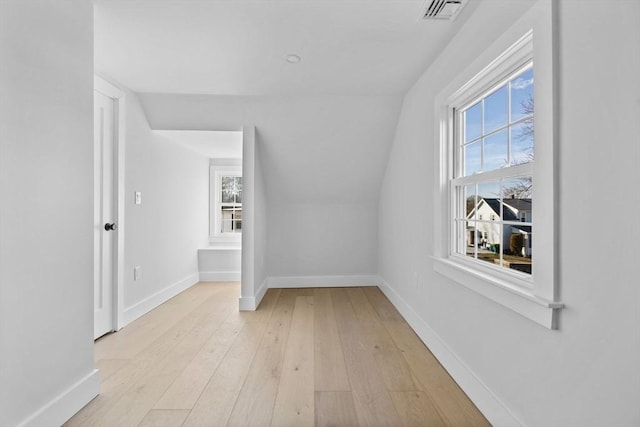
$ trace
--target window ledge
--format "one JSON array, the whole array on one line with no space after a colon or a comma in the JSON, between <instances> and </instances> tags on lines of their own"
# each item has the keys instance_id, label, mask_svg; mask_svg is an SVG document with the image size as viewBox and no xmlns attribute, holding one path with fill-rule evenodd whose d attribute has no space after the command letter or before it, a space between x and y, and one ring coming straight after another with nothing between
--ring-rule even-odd
<instances>
[{"instance_id":1,"label":"window ledge","mask_svg":"<svg viewBox=\"0 0 640 427\"><path fill-rule=\"evenodd\" d=\"M200 251L220 251L241 250L241 247L237 246L208 246L210 247L205 247L197 249Z\"/></svg>"},{"instance_id":2,"label":"window ledge","mask_svg":"<svg viewBox=\"0 0 640 427\"><path fill-rule=\"evenodd\" d=\"M513 284L464 265L449 258L433 257L434 263L434 268L436 272L474 291L503 306L508 308L525 317L549 329L557 329L557 320L559 311L565 306L560 302L549 301L536 295L530 290Z\"/></svg>"}]
</instances>

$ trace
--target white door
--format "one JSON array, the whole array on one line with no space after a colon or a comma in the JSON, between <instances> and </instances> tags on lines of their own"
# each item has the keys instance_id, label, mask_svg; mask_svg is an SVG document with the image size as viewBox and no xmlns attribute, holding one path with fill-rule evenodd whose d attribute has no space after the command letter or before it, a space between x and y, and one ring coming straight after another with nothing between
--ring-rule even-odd
<instances>
[{"instance_id":1,"label":"white door","mask_svg":"<svg viewBox=\"0 0 640 427\"><path fill-rule=\"evenodd\" d=\"M114 141L115 129L114 100L95 90L94 95L94 339L114 330L114 303L116 244L117 233L115 196L115 146Z\"/></svg>"}]
</instances>

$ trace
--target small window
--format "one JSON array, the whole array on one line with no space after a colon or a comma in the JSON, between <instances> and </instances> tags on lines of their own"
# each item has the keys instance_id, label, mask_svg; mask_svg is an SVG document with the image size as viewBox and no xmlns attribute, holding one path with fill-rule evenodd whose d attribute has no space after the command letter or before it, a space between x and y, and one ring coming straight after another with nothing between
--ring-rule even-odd
<instances>
[{"instance_id":1,"label":"small window","mask_svg":"<svg viewBox=\"0 0 640 427\"><path fill-rule=\"evenodd\" d=\"M219 205L220 215L220 233L240 233L242 229L242 176L236 176L222 175L220 181L220 201Z\"/></svg>"},{"instance_id":2,"label":"small window","mask_svg":"<svg viewBox=\"0 0 640 427\"><path fill-rule=\"evenodd\" d=\"M243 182L240 159L211 159L210 164L210 216L209 239L210 243L235 246L240 244L243 225Z\"/></svg>"}]
</instances>

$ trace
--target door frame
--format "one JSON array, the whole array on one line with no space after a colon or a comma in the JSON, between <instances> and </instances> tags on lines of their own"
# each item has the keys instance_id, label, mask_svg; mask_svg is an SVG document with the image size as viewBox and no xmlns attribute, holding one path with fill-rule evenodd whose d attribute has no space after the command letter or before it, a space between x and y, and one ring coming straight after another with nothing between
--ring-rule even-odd
<instances>
[{"instance_id":1,"label":"door frame","mask_svg":"<svg viewBox=\"0 0 640 427\"><path fill-rule=\"evenodd\" d=\"M114 191L114 201L116 209L116 221L118 228L116 235L116 243L114 265L114 274L115 282L113 292L113 330L118 332L124 325L124 255L125 233L125 185L124 176L125 154L125 119L126 93L100 76L94 74L94 90L114 100L114 118L115 122L114 141L115 152L114 161L114 173L116 180ZM99 206L99 195L94 194L94 210Z\"/></svg>"}]
</instances>

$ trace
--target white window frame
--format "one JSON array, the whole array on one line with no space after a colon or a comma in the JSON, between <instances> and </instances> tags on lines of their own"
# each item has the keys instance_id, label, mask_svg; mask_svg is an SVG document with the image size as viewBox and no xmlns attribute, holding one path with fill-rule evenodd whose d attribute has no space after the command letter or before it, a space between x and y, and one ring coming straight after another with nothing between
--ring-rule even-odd
<instances>
[{"instance_id":1,"label":"white window frame","mask_svg":"<svg viewBox=\"0 0 640 427\"><path fill-rule=\"evenodd\" d=\"M550 329L558 329L559 310L564 306L559 300L557 273L555 229L556 219L556 180L555 153L557 145L557 124L554 118L557 104L554 63L554 20L555 12L553 2L539 2L465 69L436 97L435 106L435 163L436 176L434 192L437 209L434 220L434 270L454 281ZM454 215L455 201L452 192L452 182L455 178L455 129L454 110L494 87L530 60L534 63L535 135L535 162L509 168L524 169L520 172L534 177L533 198L536 212L544 213L535 215L535 247L531 277L495 267L455 253ZM486 178L499 178L503 171L486 172Z\"/></svg>"},{"instance_id":2,"label":"white window frame","mask_svg":"<svg viewBox=\"0 0 640 427\"><path fill-rule=\"evenodd\" d=\"M214 245L219 244L231 247L240 247L243 233L221 233L221 215L220 211L222 196L221 191L222 177L227 176L233 176L242 177L242 168L240 159L211 159L210 164L210 209L209 242Z\"/></svg>"}]
</instances>

